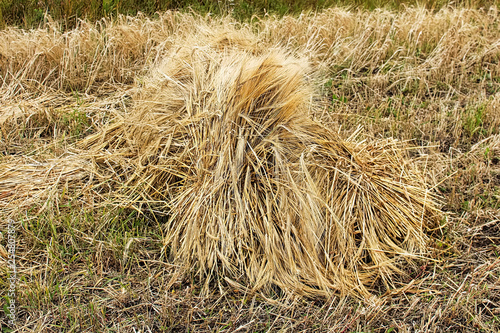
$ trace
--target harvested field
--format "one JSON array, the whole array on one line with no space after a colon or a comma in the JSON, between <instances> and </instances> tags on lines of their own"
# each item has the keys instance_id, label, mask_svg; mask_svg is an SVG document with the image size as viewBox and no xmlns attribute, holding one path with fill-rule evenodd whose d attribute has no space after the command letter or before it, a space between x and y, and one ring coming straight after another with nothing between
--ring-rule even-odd
<instances>
[{"instance_id":1,"label":"harvested field","mask_svg":"<svg viewBox=\"0 0 500 333\"><path fill-rule=\"evenodd\" d=\"M498 10L447 8L434 12L415 7L399 11L349 11L337 8L298 17L267 17L248 25L224 18L166 12L157 19L126 17L94 24L82 22L75 29L62 33L56 22L30 32L12 28L0 31L0 153L0 212L2 231L15 226L18 285L15 297L18 329L41 331L165 330L170 331L417 331L496 331L500 326L499 299L500 143L500 41ZM3 295L9 290L12 270L7 266L1 269ZM8 261L7 244L0 246L1 260Z\"/></svg>"}]
</instances>

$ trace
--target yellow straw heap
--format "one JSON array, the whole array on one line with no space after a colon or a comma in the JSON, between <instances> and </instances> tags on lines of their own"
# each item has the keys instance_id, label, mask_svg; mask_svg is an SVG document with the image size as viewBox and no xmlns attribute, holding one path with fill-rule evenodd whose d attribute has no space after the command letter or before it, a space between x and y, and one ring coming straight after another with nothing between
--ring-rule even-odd
<instances>
[{"instance_id":1,"label":"yellow straw heap","mask_svg":"<svg viewBox=\"0 0 500 333\"><path fill-rule=\"evenodd\" d=\"M427 189L419 173L408 165L396 144L384 142L377 146L341 140L338 135L308 117L313 91L306 60L296 58L279 49L255 52L252 41L230 35L194 36L170 54L134 97L133 112L79 144L91 152L99 169L106 170L120 185L116 190L125 194L136 207L151 207L168 215L165 244L171 259L189 272L196 272L204 282L207 291L211 282L227 284L253 292L260 291L268 292L276 286L284 292L312 296L326 296L336 292L343 294L368 295L372 284L378 277L391 286L391 275L398 271L398 261L408 260L426 253L426 228L434 223L438 202Z\"/></svg>"}]
</instances>

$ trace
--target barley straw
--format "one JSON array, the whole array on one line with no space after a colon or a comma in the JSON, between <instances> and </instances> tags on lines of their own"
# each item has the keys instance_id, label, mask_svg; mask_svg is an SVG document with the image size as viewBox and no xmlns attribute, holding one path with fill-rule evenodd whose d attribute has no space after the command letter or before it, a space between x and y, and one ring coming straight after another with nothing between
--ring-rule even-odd
<instances>
[{"instance_id":1,"label":"barley straw","mask_svg":"<svg viewBox=\"0 0 500 333\"><path fill-rule=\"evenodd\" d=\"M22 209L40 201L50 204L56 190L76 188L104 195L106 201L141 211L152 210L166 215L164 248L173 263L201 279L205 293L216 284L223 288L233 286L252 292L270 294L278 289L285 293L309 296L328 296L335 293L368 297L379 279L390 289L395 274L402 274L401 265L426 255L427 229L435 227L440 202L427 185L421 172L407 160L400 144L389 140L368 143L356 142L355 137L344 139L325 125L312 119L311 114L317 114L315 99L316 69L347 54L327 46L328 35L304 42L305 47L293 49L293 38L278 43L266 28L257 37L247 28L224 27L224 21L211 25L189 16L176 16L170 13L160 18L170 24L122 17L117 23L106 23L109 36L126 35L123 39L140 46L140 51L133 52L134 47L103 37L104 28L83 23L74 31L62 34L55 29L49 34L38 31L30 34L14 30L4 32L3 63L5 100L20 94L38 83L48 95L53 88L62 93L81 88L85 95L107 93L121 84L130 84L136 74L139 79L131 92L131 105L98 128L96 133L71 146L72 155L40 163L8 159L0 165L1 207ZM271 22L269 26L276 24L281 36L286 36L287 21ZM350 21L348 13L337 10L323 15L340 15ZM27 60L23 62L9 52L24 52ZM82 56L65 51L73 48L75 42ZM352 61L352 70L359 70L366 65ZM378 47L378 53L365 59L385 56ZM33 46L20 51L20 44ZM406 15L424 15L410 10ZM427 79L433 79L430 67ZM14 117L17 109L9 108ZM3 134L10 141L12 134ZM337 41L347 43L347 37Z\"/></svg>"},{"instance_id":2,"label":"barley straw","mask_svg":"<svg viewBox=\"0 0 500 333\"><path fill-rule=\"evenodd\" d=\"M187 40L168 56L135 96L134 111L119 121L81 142L80 147L92 152L97 167L106 169L123 182L121 189L136 206L152 206L169 214L164 244L172 261L200 276L207 291L212 281L268 293L276 286L282 291L311 296L327 296L334 292L367 296L373 282L380 278L390 287L392 274L399 273L398 261L426 254L426 228L434 224L438 205L438 199L427 190L420 174L405 161L396 144L387 142L378 145L359 144L341 139L338 135L309 117L310 102L312 98L311 73L306 60L297 58L278 48L265 52L254 52L249 41L226 34L198 34Z\"/></svg>"}]
</instances>

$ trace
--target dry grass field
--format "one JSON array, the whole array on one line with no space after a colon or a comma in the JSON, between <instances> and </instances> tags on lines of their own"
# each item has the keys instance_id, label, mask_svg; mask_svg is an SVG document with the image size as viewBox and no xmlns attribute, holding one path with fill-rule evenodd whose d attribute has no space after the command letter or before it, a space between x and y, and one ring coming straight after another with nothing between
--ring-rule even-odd
<instances>
[{"instance_id":1,"label":"dry grass field","mask_svg":"<svg viewBox=\"0 0 500 333\"><path fill-rule=\"evenodd\" d=\"M229 18L166 11L154 19L143 16L103 19L95 23L80 21L74 29L65 30L51 20L39 29L26 30L10 27L0 30L0 279L2 332L159 332L444 332L499 332L500 319L500 14L497 7L478 9L445 7L437 11L411 7L394 11L333 8L292 17L264 16L245 24ZM15 242L16 293L9 293L14 272L9 257L12 237ZM15 304L15 326L8 318Z\"/></svg>"}]
</instances>

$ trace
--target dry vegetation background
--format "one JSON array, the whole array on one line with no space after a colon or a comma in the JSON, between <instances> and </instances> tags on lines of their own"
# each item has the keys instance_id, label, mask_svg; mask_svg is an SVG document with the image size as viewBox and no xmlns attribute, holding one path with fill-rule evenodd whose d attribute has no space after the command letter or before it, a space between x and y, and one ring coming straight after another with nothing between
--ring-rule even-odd
<instances>
[{"instance_id":1,"label":"dry vegetation background","mask_svg":"<svg viewBox=\"0 0 500 333\"><path fill-rule=\"evenodd\" d=\"M229 17L217 18L167 11L154 20L141 16L104 19L95 23L79 22L75 28L64 32L55 21L30 31L9 27L0 32L0 210L1 231L6 230L9 219L17 221L18 327L20 331L272 331L404 332L451 331L497 332L500 328L500 263L498 246L500 238L500 18L496 7L482 9L448 8L432 11L422 8L407 8L400 11L327 9L319 13L279 18L265 17L244 25ZM107 182L100 180L97 188L78 160L82 140L127 117L137 101L137 90L149 85L150 71L184 42L222 35L240 36L256 53L275 48L311 63L306 79L316 90L308 113L341 137L372 146L390 143L393 138L411 149L398 151L424 174L433 191L443 197L441 225L427 232L429 254L401 266L403 272L388 289L380 280L371 287L372 296L296 298L271 289L262 294L248 293L236 286L224 289L217 282L204 288L195 274L174 275L180 270L166 258L164 246L167 216L150 212L141 215L126 195L109 199L106 195ZM9 270L3 263L0 269L2 297L8 288ZM6 261L4 232L0 252L2 263ZM7 317L1 316L2 329L7 330ZM136 198L135 203L150 202L150 198Z\"/></svg>"}]
</instances>

